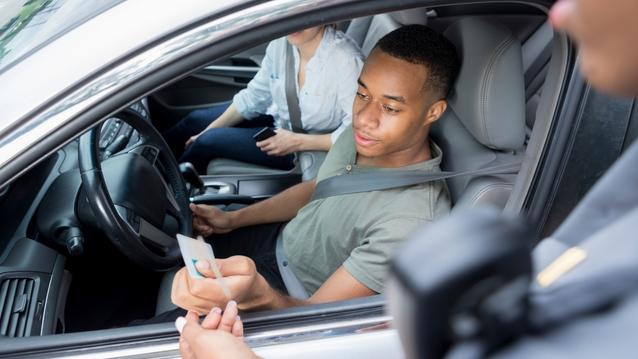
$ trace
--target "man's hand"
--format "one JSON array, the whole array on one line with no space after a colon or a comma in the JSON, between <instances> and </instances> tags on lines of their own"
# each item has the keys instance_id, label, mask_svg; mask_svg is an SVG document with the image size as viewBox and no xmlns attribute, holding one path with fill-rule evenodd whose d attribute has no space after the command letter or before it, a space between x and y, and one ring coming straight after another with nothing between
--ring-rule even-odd
<instances>
[{"instance_id":1,"label":"man's hand","mask_svg":"<svg viewBox=\"0 0 638 359\"><path fill-rule=\"evenodd\" d=\"M202 205L190 204L190 208L193 213L193 227L198 233L205 237L215 233L220 234L227 233L235 229L232 212L223 211L216 207L207 205Z\"/></svg>"},{"instance_id":2,"label":"man's hand","mask_svg":"<svg viewBox=\"0 0 638 359\"><path fill-rule=\"evenodd\" d=\"M234 256L224 259L217 259L217 264L224 279L224 283L229 287L232 298L227 298L224 294L222 287L218 283L209 263L205 261L197 261L196 266L197 270L206 278L200 279L192 278L185 268L180 269L174 277L172 286L171 299L174 304L182 308L202 314L207 313L215 306L221 307L231 299L236 301L241 309L252 309L266 306L272 299L274 291L257 271L254 262L250 258L243 256Z\"/></svg>"},{"instance_id":3,"label":"man's hand","mask_svg":"<svg viewBox=\"0 0 638 359\"><path fill-rule=\"evenodd\" d=\"M180 353L183 358L191 359L200 358L256 358L256 356L242 340L243 334L243 326L238 314L237 307L235 302L232 301L227 304L222 316L222 311L217 307L212 309L200 325L197 316L194 312L189 312L185 318L181 317L176 320L176 326L181 335L180 338Z\"/></svg>"},{"instance_id":4,"label":"man's hand","mask_svg":"<svg viewBox=\"0 0 638 359\"><path fill-rule=\"evenodd\" d=\"M267 139L256 143L257 146L264 152L272 156L283 156L299 151L301 144L301 139L298 134L282 129L276 129L277 134Z\"/></svg>"}]
</instances>

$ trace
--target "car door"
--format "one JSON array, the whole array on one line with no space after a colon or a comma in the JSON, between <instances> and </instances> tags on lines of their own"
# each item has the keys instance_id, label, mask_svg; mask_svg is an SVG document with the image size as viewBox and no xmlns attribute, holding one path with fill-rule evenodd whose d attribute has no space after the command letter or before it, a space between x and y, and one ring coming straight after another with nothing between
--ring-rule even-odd
<instances>
[{"instance_id":1,"label":"car door","mask_svg":"<svg viewBox=\"0 0 638 359\"><path fill-rule=\"evenodd\" d=\"M232 100L233 96L247 85L260 68L267 44L267 42L226 58L215 61L185 77L165 87L149 96L149 106L156 126L161 129L165 128L195 109L214 105Z\"/></svg>"}]
</instances>

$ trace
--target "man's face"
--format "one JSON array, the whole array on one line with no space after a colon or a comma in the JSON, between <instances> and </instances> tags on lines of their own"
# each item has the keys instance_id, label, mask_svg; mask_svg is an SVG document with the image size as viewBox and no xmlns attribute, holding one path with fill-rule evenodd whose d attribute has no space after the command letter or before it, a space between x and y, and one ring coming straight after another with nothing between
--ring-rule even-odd
<instances>
[{"instance_id":1,"label":"man's face","mask_svg":"<svg viewBox=\"0 0 638 359\"><path fill-rule=\"evenodd\" d=\"M386 167L397 167L406 165L404 158L411 155L410 150L417 148L422 148L429 129L428 117L430 105L433 101L428 96L429 91L423 88L428 76L426 66L411 63L394 57L376 48L368 57L359 79L359 85L353 107L353 124L357 153L361 156L375 159L376 164ZM437 118L430 118L432 123Z\"/></svg>"},{"instance_id":2,"label":"man's face","mask_svg":"<svg viewBox=\"0 0 638 359\"><path fill-rule=\"evenodd\" d=\"M591 83L602 90L621 95L628 95L632 96L638 94L638 49L635 45L638 38L638 0L560 0L553 8L550 14L550 19L555 27L567 31L579 45L581 57L581 70Z\"/></svg>"}]
</instances>

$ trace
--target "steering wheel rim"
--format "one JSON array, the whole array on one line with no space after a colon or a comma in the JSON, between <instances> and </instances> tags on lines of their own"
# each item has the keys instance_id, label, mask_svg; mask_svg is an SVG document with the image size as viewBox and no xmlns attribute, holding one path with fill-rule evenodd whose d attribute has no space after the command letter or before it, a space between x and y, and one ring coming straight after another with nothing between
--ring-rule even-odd
<instances>
[{"instance_id":1,"label":"steering wheel rim","mask_svg":"<svg viewBox=\"0 0 638 359\"><path fill-rule=\"evenodd\" d=\"M162 244L166 247L163 253L158 253L145 244L143 238L147 241L155 239L142 236L141 230L136 231L131 222L135 220L135 216L125 219L119 212L109 192L109 188L105 179L100 156L99 144L103 123L95 127L86 134L80 137L79 152L79 164L82 182L89 205L99 226L114 245L128 258L142 267L156 271L166 271L174 268L181 262L181 255L176 239L172 236L157 234L163 240ZM192 218L189 207L189 197L176 160L165 141L153 126L133 111L128 109L121 112L118 117L131 126L138 132L141 140L135 148L147 146L156 148L158 152L155 157L155 161L163 165L163 174L158 169L158 174L168 185L165 195L168 200L173 196L173 213L178 223L178 232L187 235L192 235ZM133 213L134 209L126 209ZM137 216L138 223L141 216ZM144 157L143 153L138 155Z\"/></svg>"}]
</instances>

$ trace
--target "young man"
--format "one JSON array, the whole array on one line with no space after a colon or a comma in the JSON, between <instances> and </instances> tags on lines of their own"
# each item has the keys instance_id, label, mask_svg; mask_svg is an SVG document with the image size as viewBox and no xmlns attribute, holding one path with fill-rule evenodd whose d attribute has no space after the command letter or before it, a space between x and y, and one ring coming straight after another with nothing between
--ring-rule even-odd
<instances>
[{"instance_id":1,"label":"young man","mask_svg":"<svg viewBox=\"0 0 638 359\"><path fill-rule=\"evenodd\" d=\"M211 238L216 251L222 257L239 253L250 257L236 256L218 261L233 298L242 310L271 309L349 299L382 292L388 262L396 246L413 230L448 213L450 206L447 190L443 180L415 186L387 190L341 195L310 201L315 187L314 182L302 183L270 199L234 212L225 212L209 206L193 206L195 229L205 235L228 232L243 227L266 223L290 221L281 234L285 253L296 276L311 295L308 300L301 300L282 294L285 290L274 257L277 230L270 227L255 232L255 227L232 234L232 238ZM419 169L438 172L442 154L440 149L428 139L430 127L448 107L445 98L455 79L459 66L454 46L441 35L424 26L411 25L398 29L382 38L371 53L358 80L359 85L353 107L353 126L344 131L331 150L317 177L318 182L330 177L360 172L382 172L395 169ZM198 263L198 269L209 278L202 280L192 279L183 268L174 277L171 300L179 307L206 314L215 306L222 306L227 301L207 263Z\"/></svg>"}]
</instances>

